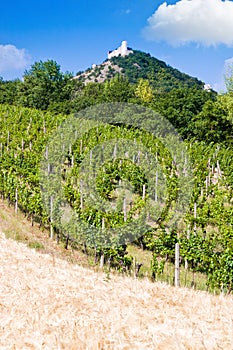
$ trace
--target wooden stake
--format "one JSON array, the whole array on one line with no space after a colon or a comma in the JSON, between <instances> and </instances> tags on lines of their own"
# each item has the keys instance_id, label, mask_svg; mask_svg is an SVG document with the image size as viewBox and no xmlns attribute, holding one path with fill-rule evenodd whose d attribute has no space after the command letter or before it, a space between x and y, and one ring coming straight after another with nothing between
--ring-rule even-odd
<instances>
[{"instance_id":1,"label":"wooden stake","mask_svg":"<svg viewBox=\"0 0 233 350\"><path fill-rule=\"evenodd\" d=\"M143 190L142 199L145 200L146 192L146 186L144 183L143 188Z\"/></svg>"},{"instance_id":2,"label":"wooden stake","mask_svg":"<svg viewBox=\"0 0 233 350\"><path fill-rule=\"evenodd\" d=\"M7 153L9 150L9 145L10 137L10 133L8 130L7 137Z\"/></svg>"},{"instance_id":3,"label":"wooden stake","mask_svg":"<svg viewBox=\"0 0 233 350\"><path fill-rule=\"evenodd\" d=\"M124 198L123 205L124 218L124 222L128 221L127 220L127 205L126 198Z\"/></svg>"},{"instance_id":4,"label":"wooden stake","mask_svg":"<svg viewBox=\"0 0 233 350\"><path fill-rule=\"evenodd\" d=\"M48 147L46 147L45 156L46 160L48 160Z\"/></svg>"},{"instance_id":5,"label":"wooden stake","mask_svg":"<svg viewBox=\"0 0 233 350\"><path fill-rule=\"evenodd\" d=\"M194 206L194 217L196 220L197 217L197 204L195 201ZM194 232L196 235L197 228L196 221L195 219L194 224Z\"/></svg>"},{"instance_id":6,"label":"wooden stake","mask_svg":"<svg viewBox=\"0 0 233 350\"><path fill-rule=\"evenodd\" d=\"M80 207L82 211L83 208L83 183L81 179L80 184Z\"/></svg>"},{"instance_id":7,"label":"wooden stake","mask_svg":"<svg viewBox=\"0 0 233 350\"><path fill-rule=\"evenodd\" d=\"M104 251L102 249L100 260L100 269L103 269L104 265L104 257L105 259L104 255ZM104 232L105 226L105 219L103 216L102 221L102 229Z\"/></svg>"},{"instance_id":8,"label":"wooden stake","mask_svg":"<svg viewBox=\"0 0 233 350\"><path fill-rule=\"evenodd\" d=\"M100 259L100 269L103 269L104 265L104 254L102 251Z\"/></svg>"},{"instance_id":9,"label":"wooden stake","mask_svg":"<svg viewBox=\"0 0 233 350\"><path fill-rule=\"evenodd\" d=\"M219 160L217 160L217 167L218 175L221 176L221 171L220 167Z\"/></svg>"},{"instance_id":10,"label":"wooden stake","mask_svg":"<svg viewBox=\"0 0 233 350\"><path fill-rule=\"evenodd\" d=\"M90 152L90 166L92 162L92 149Z\"/></svg>"},{"instance_id":11,"label":"wooden stake","mask_svg":"<svg viewBox=\"0 0 233 350\"><path fill-rule=\"evenodd\" d=\"M155 202L159 201L158 200L158 195L157 191L158 185L158 171L156 171L156 175L155 188Z\"/></svg>"},{"instance_id":12,"label":"wooden stake","mask_svg":"<svg viewBox=\"0 0 233 350\"><path fill-rule=\"evenodd\" d=\"M53 198L51 195L50 200L50 238L53 239L54 235L53 228L53 224L52 226L53 222Z\"/></svg>"},{"instance_id":13,"label":"wooden stake","mask_svg":"<svg viewBox=\"0 0 233 350\"><path fill-rule=\"evenodd\" d=\"M16 186L15 197L15 213L18 213L18 189Z\"/></svg>"},{"instance_id":14,"label":"wooden stake","mask_svg":"<svg viewBox=\"0 0 233 350\"><path fill-rule=\"evenodd\" d=\"M115 161L117 154L117 144L115 144L113 154L113 158Z\"/></svg>"},{"instance_id":15,"label":"wooden stake","mask_svg":"<svg viewBox=\"0 0 233 350\"><path fill-rule=\"evenodd\" d=\"M180 285L180 268L179 264L180 258L180 248L179 243L176 243L175 248L175 287L179 287Z\"/></svg>"},{"instance_id":16,"label":"wooden stake","mask_svg":"<svg viewBox=\"0 0 233 350\"><path fill-rule=\"evenodd\" d=\"M137 163L139 166L140 162L140 151L138 151L137 159Z\"/></svg>"},{"instance_id":17,"label":"wooden stake","mask_svg":"<svg viewBox=\"0 0 233 350\"><path fill-rule=\"evenodd\" d=\"M186 277L188 268L188 262L186 258L185 260L185 271L186 269L185 278L185 286L186 284L186 279L187 275ZM190 225L188 225L187 232L187 237L189 240L190 236Z\"/></svg>"}]
</instances>

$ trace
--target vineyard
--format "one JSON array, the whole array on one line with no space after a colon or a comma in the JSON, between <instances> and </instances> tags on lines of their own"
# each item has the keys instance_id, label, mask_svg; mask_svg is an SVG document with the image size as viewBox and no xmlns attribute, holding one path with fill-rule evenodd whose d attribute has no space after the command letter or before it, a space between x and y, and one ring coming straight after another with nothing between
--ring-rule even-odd
<instances>
[{"instance_id":1,"label":"vineyard","mask_svg":"<svg viewBox=\"0 0 233 350\"><path fill-rule=\"evenodd\" d=\"M21 210L31 220L32 226L36 223L50 231L50 236L58 241L62 241L76 249L81 249L87 254L94 256L95 262L123 272L130 272L133 263L132 258L127 252L127 244L133 244L152 252L150 275L153 280L159 280L165 272L166 263L174 263L174 248L177 242L180 246L180 265L193 272L193 283L195 286L195 274L203 274L206 278L206 289L212 292L232 293L233 284L233 213L232 198L233 176L231 171L233 159L232 149L220 143L209 143L192 140L183 142L181 152L174 157L171 144L167 147L156 137L149 132L144 122L142 130L132 122L137 116L127 114L127 110L118 117L122 122L89 120L84 124L85 112L75 119L75 128L68 117L32 109L5 105L0 105L0 194L10 205L14 205L15 211ZM89 195L90 189L96 192L94 199ZM67 209L68 220L64 224L64 213ZM127 141L121 141L122 151L117 143L119 139ZM158 131L161 135L166 131L162 129Z\"/></svg>"}]
</instances>

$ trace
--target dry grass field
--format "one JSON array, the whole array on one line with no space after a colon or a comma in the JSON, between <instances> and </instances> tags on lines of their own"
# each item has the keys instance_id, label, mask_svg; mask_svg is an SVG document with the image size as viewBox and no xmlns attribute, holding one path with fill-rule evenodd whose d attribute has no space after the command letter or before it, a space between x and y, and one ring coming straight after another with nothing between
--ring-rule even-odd
<instances>
[{"instance_id":1,"label":"dry grass field","mask_svg":"<svg viewBox=\"0 0 233 350\"><path fill-rule=\"evenodd\" d=\"M202 292L179 288L177 289L163 284L153 283L147 280L136 280L132 278L100 273L72 264L53 255L40 253L33 249L29 249L26 245L7 238L0 233L0 349L86 349L91 350L96 349L160 349L233 349L233 297L215 296Z\"/></svg>"}]
</instances>

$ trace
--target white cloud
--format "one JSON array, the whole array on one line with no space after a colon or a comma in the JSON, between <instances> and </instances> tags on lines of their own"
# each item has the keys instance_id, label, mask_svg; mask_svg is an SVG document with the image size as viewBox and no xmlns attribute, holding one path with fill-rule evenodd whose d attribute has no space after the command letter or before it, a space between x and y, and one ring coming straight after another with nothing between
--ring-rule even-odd
<instances>
[{"instance_id":1,"label":"white cloud","mask_svg":"<svg viewBox=\"0 0 233 350\"><path fill-rule=\"evenodd\" d=\"M221 70L221 79L219 76L219 81L215 81L212 86L214 90L221 94L226 92L227 91L226 87L226 83L225 78L228 77L232 76L233 70L233 57L232 57L225 60Z\"/></svg>"},{"instance_id":2,"label":"white cloud","mask_svg":"<svg viewBox=\"0 0 233 350\"><path fill-rule=\"evenodd\" d=\"M225 71L230 68L233 67L233 57L230 58L225 60L224 63L224 67Z\"/></svg>"},{"instance_id":3,"label":"white cloud","mask_svg":"<svg viewBox=\"0 0 233 350\"><path fill-rule=\"evenodd\" d=\"M11 70L17 70L26 68L26 67L30 62L30 57L27 53L25 49L19 49L17 48L13 45L7 44L9 45L0 45L0 72L3 72Z\"/></svg>"},{"instance_id":4,"label":"white cloud","mask_svg":"<svg viewBox=\"0 0 233 350\"><path fill-rule=\"evenodd\" d=\"M127 15L131 13L131 9L128 8L126 9L121 10L121 12L123 15Z\"/></svg>"},{"instance_id":5,"label":"white cloud","mask_svg":"<svg viewBox=\"0 0 233 350\"><path fill-rule=\"evenodd\" d=\"M224 79L230 78L228 79L232 80L233 72L233 57L226 59L224 63L224 75L223 73ZM226 80L225 83L226 85Z\"/></svg>"},{"instance_id":6,"label":"white cloud","mask_svg":"<svg viewBox=\"0 0 233 350\"><path fill-rule=\"evenodd\" d=\"M148 25L143 31L145 37L150 40L158 41L163 40L173 45L183 45L192 42L206 46L215 46L219 44L224 44L230 47L233 47L233 2L228 0L224 1L220 0L181 0L173 5L167 5L166 2L159 6L155 13L148 19Z\"/></svg>"}]
</instances>

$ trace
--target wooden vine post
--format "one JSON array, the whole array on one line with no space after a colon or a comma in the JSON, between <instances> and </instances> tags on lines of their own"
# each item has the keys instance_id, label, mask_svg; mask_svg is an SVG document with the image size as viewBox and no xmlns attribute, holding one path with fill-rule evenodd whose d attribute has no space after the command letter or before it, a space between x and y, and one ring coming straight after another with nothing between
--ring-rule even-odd
<instances>
[{"instance_id":1,"label":"wooden vine post","mask_svg":"<svg viewBox=\"0 0 233 350\"><path fill-rule=\"evenodd\" d=\"M157 202L158 202L158 170L156 170L155 186L154 201ZM158 165L158 153L156 150L156 156L155 154L156 160L156 168Z\"/></svg>"},{"instance_id":2,"label":"wooden vine post","mask_svg":"<svg viewBox=\"0 0 233 350\"><path fill-rule=\"evenodd\" d=\"M142 199L145 200L146 194L146 186L144 183L143 188L143 190Z\"/></svg>"},{"instance_id":3,"label":"wooden vine post","mask_svg":"<svg viewBox=\"0 0 233 350\"><path fill-rule=\"evenodd\" d=\"M80 184L80 208L82 211L83 207L83 183L81 179Z\"/></svg>"},{"instance_id":4,"label":"wooden vine post","mask_svg":"<svg viewBox=\"0 0 233 350\"><path fill-rule=\"evenodd\" d=\"M115 144L113 152L113 159L116 160L117 156L117 144Z\"/></svg>"},{"instance_id":5,"label":"wooden vine post","mask_svg":"<svg viewBox=\"0 0 233 350\"><path fill-rule=\"evenodd\" d=\"M18 189L16 186L15 197L15 212L17 215L18 211Z\"/></svg>"},{"instance_id":6,"label":"wooden vine post","mask_svg":"<svg viewBox=\"0 0 233 350\"><path fill-rule=\"evenodd\" d=\"M100 258L100 269L103 269L104 265L104 259L105 259L104 255L104 251L102 250ZM105 226L105 219L103 216L102 221L102 229L104 232Z\"/></svg>"},{"instance_id":7,"label":"wooden vine post","mask_svg":"<svg viewBox=\"0 0 233 350\"><path fill-rule=\"evenodd\" d=\"M126 198L124 198L123 205L124 220L125 223L127 220L127 203Z\"/></svg>"},{"instance_id":8,"label":"wooden vine post","mask_svg":"<svg viewBox=\"0 0 233 350\"><path fill-rule=\"evenodd\" d=\"M179 243L176 243L175 248L175 287L179 287L180 285L180 262L179 264L180 260L180 247Z\"/></svg>"},{"instance_id":9,"label":"wooden vine post","mask_svg":"<svg viewBox=\"0 0 233 350\"><path fill-rule=\"evenodd\" d=\"M8 130L7 135L7 152L9 152L9 147L10 137L10 133Z\"/></svg>"},{"instance_id":10,"label":"wooden vine post","mask_svg":"<svg viewBox=\"0 0 233 350\"><path fill-rule=\"evenodd\" d=\"M51 195L50 200L50 238L52 239L54 238L53 223L53 198Z\"/></svg>"},{"instance_id":11,"label":"wooden vine post","mask_svg":"<svg viewBox=\"0 0 233 350\"><path fill-rule=\"evenodd\" d=\"M197 225L196 221L197 217L197 204L195 201L194 206L194 220L195 218L194 223L194 234L196 234L197 230Z\"/></svg>"}]
</instances>

